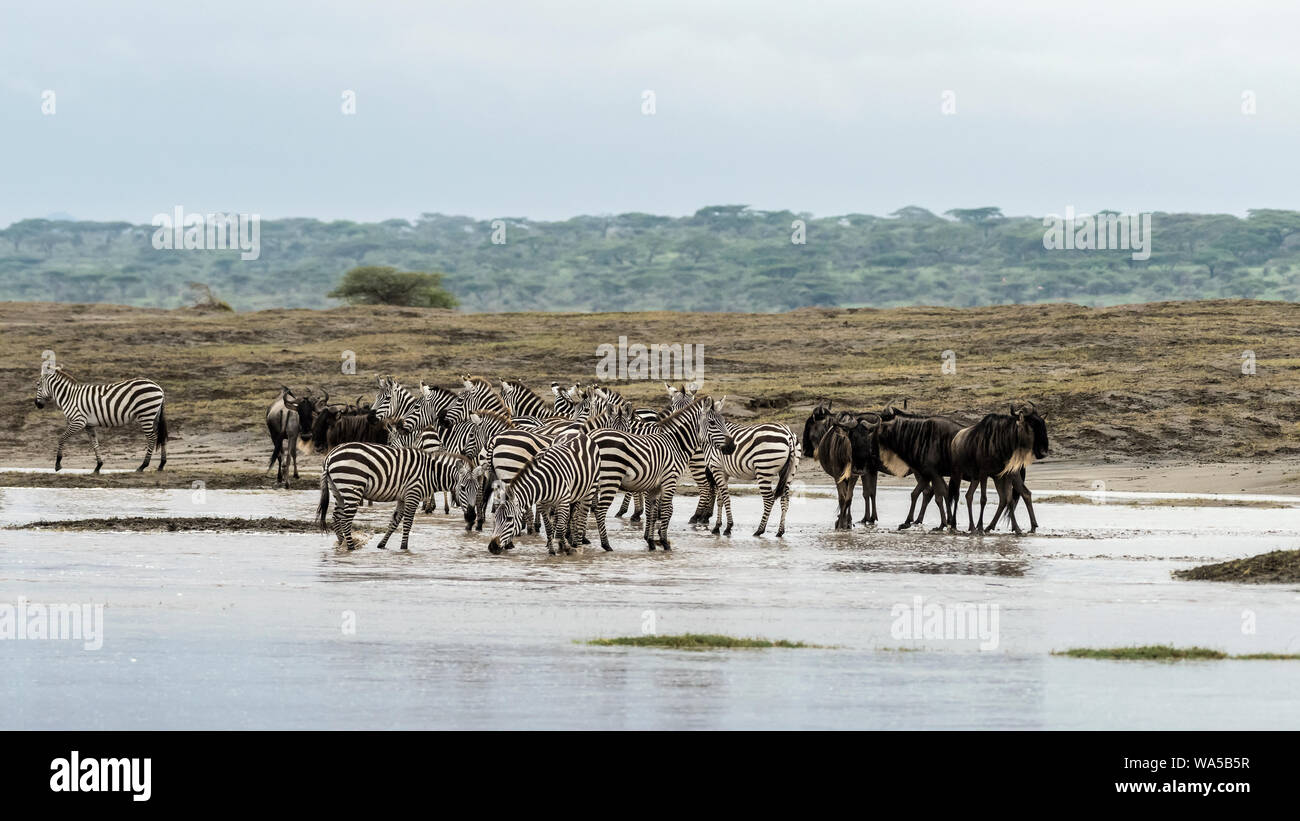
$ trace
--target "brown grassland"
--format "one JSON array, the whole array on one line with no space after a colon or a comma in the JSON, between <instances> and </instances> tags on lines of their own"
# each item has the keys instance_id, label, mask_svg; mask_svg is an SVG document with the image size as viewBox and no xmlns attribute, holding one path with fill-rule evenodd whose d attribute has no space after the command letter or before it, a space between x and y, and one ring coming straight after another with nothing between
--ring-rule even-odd
<instances>
[{"instance_id":1,"label":"brown grassland","mask_svg":"<svg viewBox=\"0 0 1300 821\"><path fill-rule=\"evenodd\" d=\"M825 396L844 408L875 408L909 399L909 407L974 419L1021 399L1033 400L1048 419L1054 460L1112 460L1127 463L1293 461L1300 446L1300 305L1280 302L1212 301L1091 308L1062 304L977 308L805 309L779 314L629 313L583 314L464 314L445 310L369 307L241 313L141 309L109 305L0 303L0 380L8 407L0 422L0 465L50 466L63 417L56 409L37 410L32 401L43 350L54 350L59 363L82 381L103 382L144 375L164 385L172 439L169 468L253 471L270 454L263 418L280 385L325 387L336 400L372 395L376 373L453 387L460 372L524 380L546 397L549 381L594 381L598 346L626 336L630 342L704 345L705 391L729 399L737 414L801 427L812 403ZM102 431L108 469L134 467L142 448L139 432ZM662 380L620 384L622 393L640 404L663 404ZM84 436L70 442L65 465L86 468L94 462ZM956 353L956 374L941 373L941 353ZM343 351L356 354L356 375L341 373ZM1242 374L1242 355L1254 351L1256 374Z\"/></svg>"}]
</instances>

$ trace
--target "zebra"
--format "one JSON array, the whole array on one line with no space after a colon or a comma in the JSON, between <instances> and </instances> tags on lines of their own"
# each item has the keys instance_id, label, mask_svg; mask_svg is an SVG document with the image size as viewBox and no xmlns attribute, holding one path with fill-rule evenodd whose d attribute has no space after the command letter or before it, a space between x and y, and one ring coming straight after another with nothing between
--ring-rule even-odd
<instances>
[{"instance_id":1,"label":"zebra","mask_svg":"<svg viewBox=\"0 0 1300 821\"><path fill-rule=\"evenodd\" d=\"M347 443L330 450L323 463L320 484L321 491L317 519L322 530L332 529L340 542L350 551L359 547L352 536L353 519L361 500L398 501L387 531L376 547L382 550L398 525L402 525L401 551L408 550L409 534L416 510L422 501L440 490L454 490L457 506L464 506L469 517L477 491L477 480L473 466L463 457L445 452L427 453L420 450L369 443ZM331 495L336 503L332 524L326 522Z\"/></svg>"},{"instance_id":2,"label":"zebra","mask_svg":"<svg viewBox=\"0 0 1300 821\"><path fill-rule=\"evenodd\" d=\"M485 518L488 502L494 490L504 490L523 469L540 453L553 444L554 438L529 430L512 429L501 432L492 440L489 450L482 463L485 468L488 481L481 487L476 511L477 519L476 528L481 531ZM535 532L540 524L535 517L530 516L525 526L528 534Z\"/></svg>"},{"instance_id":3,"label":"zebra","mask_svg":"<svg viewBox=\"0 0 1300 821\"><path fill-rule=\"evenodd\" d=\"M443 388L420 383L421 396L417 399L408 389L390 378L379 377L379 391L372 409L379 420L393 419L409 434L437 424L440 414L456 401L457 394Z\"/></svg>"},{"instance_id":4,"label":"zebra","mask_svg":"<svg viewBox=\"0 0 1300 821\"><path fill-rule=\"evenodd\" d=\"M505 402L512 417L526 417L530 419L543 420L551 416L551 411L540 397L520 381L514 380L500 380L500 393Z\"/></svg>"},{"instance_id":5,"label":"zebra","mask_svg":"<svg viewBox=\"0 0 1300 821\"><path fill-rule=\"evenodd\" d=\"M790 491L790 479L797 466L797 437L789 426L777 423L741 425L724 420L724 426L709 426L709 444L704 451L708 473L717 489L717 519L712 531L716 536L720 532L724 507L726 512L727 525L723 535L730 535L733 523L728 484L728 477L757 481L763 498L764 512L754 536L763 536L775 499L781 499L781 518L776 536L784 536ZM725 402L725 396L713 406L719 415Z\"/></svg>"},{"instance_id":6,"label":"zebra","mask_svg":"<svg viewBox=\"0 0 1300 821\"><path fill-rule=\"evenodd\" d=\"M725 431L725 422L707 397L700 397L684 408L655 423L652 432L632 433L611 429L597 430L590 435L599 450L600 460L599 482L594 512L603 549L611 550L605 528L605 515L618 489L646 494L646 514L644 536L649 550L671 550L667 535L677 483L692 455L706 439L712 426Z\"/></svg>"},{"instance_id":7,"label":"zebra","mask_svg":"<svg viewBox=\"0 0 1300 821\"><path fill-rule=\"evenodd\" d=\"M559 383L551 382L551 389L554 396L554 402L553 407L555 415L574 420L582 418L585 412L584 407L586 403L586 398L583 394L580 386L575 384L566 389L561 387Z\"/></svg>"},{"instance_id":8,"label":"zebra","mask_svg":"<svg viewBox=\"0 0 1300 821\"><path fill-rule=\"evenodd\" d=\"M509 416L510 410L501 394L483 377L466 375L461 377L464 388L453 403L439 414L438 421L439 426L444 429L466 420L476 411L487 410Z\"/></svg>"},{"instance_id":9,"label":"zebra","mask_svg":"<svg viewBox=\"0 0 1300 821\"><path fill-rule=\"evenodd\" d=\"M108 384L82 384L60 367L43 368L36 387L35 406L41 410L48 401L63 411L67 424L58 441L54 471L60 471L65 443L71 437L84 429L94 450L96 461L94 473L99 474L103 464L100 452L97 431L99 427L118 427L138 423L146 436L146 455L136 472L142 471L149 465L156 445L160 452L159 471L163 470L167 460L166 444L168 437L163 389L154 381L146 379L134 379Z\"/></svg>"},{"instance_id":10,"label":"zebra","mask_svg":"<svg viewBox=\"0 0 1300 821\"><path fill-rule=\"evenodd\" d=\"M695 397L698 387L694 382L684 386L680 390L665 382L669 397L669 405L666 412L648 408L629 409L622 419L618 419L610 426L636 433L636 425L640 422L643 430L660 419L687 406ZM706 494L707 477L702 456L702 449L698 449L688 465L693 480L700 491L700 502L690 521L692 525L702 519L706 522L712 509L712 493ZM615 516L622 517L627 511L631 501L635 500L635 507L629 521L635 523L641 520L645 502L644 495L627 492Z\"/></svg>"},{"instance_id":11,"label":"zebra","mask_svg":"<svg viewBox=\"0 0 1300 821\"><path fill-rule=\"evenodd\" d=\"M388 433L388 444L394 447L409 448L414 448L426 453L434 453L443 449L442 441L437 431L431 427L408 431L396 424L387 425ZM423 510L424 514L432 514L436 507L436 497L432 495L424 501ZM443 489L444 514L450 512L449 490Z\"/></svg>"},{"instance_id":12,"label":"zebra","mask_svg":"<svg viewBox=\"0 0 1300 821\"><path fill-rule=\"evenodd\" d=\"M580 538L574 533L586 521L596 487L600 454L592 440L582 430L565 436L537 455L509 484L498 507L489 551L496 556L513 546L513 539L520 531L531 508L535 505L544 511L548 553L555 555L554 540L558 537L559 551L571 554L579 545Z\"/></svg>"}]
</instances>

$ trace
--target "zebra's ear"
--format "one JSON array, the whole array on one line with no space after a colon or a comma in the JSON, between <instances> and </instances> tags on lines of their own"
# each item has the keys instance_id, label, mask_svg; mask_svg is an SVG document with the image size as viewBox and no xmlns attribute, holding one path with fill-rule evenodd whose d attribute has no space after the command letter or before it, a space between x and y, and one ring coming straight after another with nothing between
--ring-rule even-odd
<instances>
[{"instance_id":1,"label":"zebra's ear","mask_svg":"<svg viewBox=\"0 0 1300 821\"><path fill-rule=\"evenodd\" d=\"M470 419L475 425L481 424L481 417L476 413L471 413Z\"/></svg>"}]
</instances>

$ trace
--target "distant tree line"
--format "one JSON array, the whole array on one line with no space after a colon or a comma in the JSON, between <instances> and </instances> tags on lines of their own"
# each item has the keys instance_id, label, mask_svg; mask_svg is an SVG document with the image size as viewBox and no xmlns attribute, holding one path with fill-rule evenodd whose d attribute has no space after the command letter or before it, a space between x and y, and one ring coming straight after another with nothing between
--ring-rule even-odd
<instances>
[{"instance_id":1,"label":"distant tree line","mask_svg":"<svg viewBox=\"0 0 1300 821\"><path fill-rule=\"evenodd\" d=\"M350 295L343 275L353 268L370 269L369 286L410 288L415 304L451 305L472 311L561 310L625 310L778 311L804 306L974 305L1058 301L1100 305L1155 300L1239 297L1300 301L1300 211L1254 209L1246 216L1154 213L1150 259L1134 260L1128 250L1070 251L1044 249L1041 218L1005 216L996 206L954 209L941 216L912 205L884 217L856 214L820 218L788 211L760 211L741 205L717 205L680 218L634 213L543 222L519 218L482 220L428 213L413 221L393 219L377 223L291 219L262 221L260 259L242 262L237 251L155 251L150 226L127 223L23 220L0 231L0 300L97 301L163 307L187 304L191 282L203 282L238 310L278 307L325 307L369 298ZM439 272L440 281L391 280L400 273ZM803 221L803 244L792 243L797 219ZM380 284L373 270L391 271Z\"/></svg>"}]
</instances>

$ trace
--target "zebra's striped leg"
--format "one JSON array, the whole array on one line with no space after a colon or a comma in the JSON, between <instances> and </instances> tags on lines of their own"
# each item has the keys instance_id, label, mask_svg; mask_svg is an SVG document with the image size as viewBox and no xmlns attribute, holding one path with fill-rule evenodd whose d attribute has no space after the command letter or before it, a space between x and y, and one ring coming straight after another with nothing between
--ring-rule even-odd
<instances>
[{"instance_id":1,"label":"zebra's striped leg","mask_svg":"<svg viewBox=\"0 0 1300 821\"><path fill-rule=\"evenodd\" d=\"M149 465L152 460L153 452L157 443L157 431L154 420L145 420L142 424L142 428L146 436L146 453L143 461L136 471L141 472ZM280 462L280 469L282 474L284 467L283 453Z\"/></svg>"},{"instance_id":2,"label":"zebra's striped leg","mask_svg":"<svg viewBox=\"0 0 1300 821\"><path fill-rule=\"evenodd\" d=\"M642 517L646 506L646 497L644 493L638 493L635 497L635 506L633 514L630 521L635 522L639 521Z\"/></svg>"},{"instance_id":3,"label":"zebra's striped leg","mask_svg":"<svg viewBox=\"0 0 1300 821\"><path fill-rule=\"evenodd\" d=\"M66 428L59 438L56 453L55 472L61 470L61 464L64 446L68 439L82 430L85 426L85 420L77 419L79 420L69 420Z\"/></svg>"},{"instance_id":4,"label":"zebra's striped leg","mask_svg":"<svg viewBox=\"0 0 1300 821\"><path fill-rule=\"evenodd\" d=\"M606 551L612 551L606 528L606 518L607 512L612 503L614 496L617 492L617 486L608 485L597 489L595 506L594 504L592 512L596 522L602 548Z\"/></svg>"},{"instance_id":5,"label":"zebra's striped leg","mask_svg":"<svg viewBox=\"0 0 1300 821\"><path fill-rule=\"evenodd\" d=\"M449 495L448 491L444 490L443 494L444 498L444 514L449 514L450 512Z\"/></svg>"},{"instance_id":6,"label":"zebra's striped leg","mask_svg":"<svg viewBox=\"0 0 1300 821\"><path fill-rule=\"evenodd\" d=\"M345 500L341 498L336 498L337 502L333 519L334 528L340 542L350 551L356 549L359 545L355 544L352 535L352 525L358 506L356 502Z\"/></svg>"},{"instance_id":7,"label":"zebra's striped leg","mask_svg":"<svg viewBox=\"0 0 1300 821\"><path fill-rule=\"evenodd\" d=\"M717 487L716 492L717 499L718 517L713 531L716 536L721 527L723 512L725 508L727 525L720 535L730 536L734 523L729 494L729 489L725 474L720 470L710 472L716 482Z\"/></svg>"},{"instance_id":8,"label":"zebra's striped leg","mask_svg":"<svg viewBox=\"0 0 1300 821\"><path fill-rule=\"evenodd\" d=\"M404 518L406 499L404 498L398 500L389 525L385 533L376 546L380 550L386 549L386 544L394 531Z\"/></svg>"},{"instance_id":9,"label":"zebra's striped leg","mask_svg":"<svg viewBox=\"0 0 1300 821\"><path fill-rule=\"evenodd\" d=\"M413 493L406 501L402 536L401 551L408 551L409 536L417 509L421 501L419 497L418 493Z\"/></svg>"},{"instance_id":10,"label":"zebra's striped leg","mask_svg":"<svg viewBox=\"0 0 1300 821\"><path fill-rule=\"evenodd\" d=\"M692 480L695 484L699 493L699 497L696 509L688 523L693 525L698 524L703 524L707 526L713 509L715 492L707 470L697 457L692 457L688 467Z\"/></svg>"},{"instance_id":11,"label":"zebra's striped leg","mask_svg":"<svg viewBox=\"0 0 1300 821\"><path fill-rule=\"evenodd\" d=\"M788 485L781 498L781 516L779 526L776 535L779 538L784 536L786 521L790 498L791 491Z\"/></svg>"},{"instance_id":12,"label":"zebra's striped leg","mask_svg":"<svg viewBox=\"0 0 1300 821\"><path fill-rule=\"evenodd\" d=\"M630 506L631 498L631 492L625 492L620 506L617 512L614 514L616 518L621 517L625 515Z\"/></svg>"},{"instance_id":13,"label":"zebra's striped leg","mask_svg":"<svg viewBox=\"0 0 1300 821\"><path fill-rule=\"evenodd\" d=\"M96 428L88 426L86 432L91 444L96 460L96 465L93 472L98 475L103 464L100 451Z\"/></svg>"},{"instance_id":14,"label":"zebra's striped leg","mask_svg":"<svg viewBox=\"0 0 1300 821\"><path fill-rule=\"evenodd\" d=\"M673 501L675 494L675 483L671 481L659 489L656 512L659 537L659 544L662 550L667 551L672 550L667 536L667 533L673 510Z\"/></svg>"},{"instance_id":15,"label":"zebra's striped leg","mask_svg":"<svg viewBox=\"0 0 1300 821\"><path fill-rule=\"evenodd\" d=\"M760 481L759 486L763 501L763 513L759 525L753 535L757 537L764 535L766 528L775 499L774 487L767 487L764 482ZM730 525L730 507L728 498L728 517Z\"/></svg>"},{"instance_id":16,"label":"zebra's striped leg","mask_svg":"<svg viewBox=\"0 0 1300 821\"><path fill-rule=\"evenodd\" d=\"M654 551L657 546L655 535L655 531L657 524L657 516L660 500L656 490L647 493L645 522L643 530L643 537L647 543L648 549Z\"/></svg>"},{"instance_id":17,"label":"zebra's striped leg","mask_svg":"<svg viewBox=\"0 0 1300 821\"><path fill-rule=\"evenodd\" d=\"M549 555L556 555L553 543L555 532L554 509L550 509L543 516L543 523L546 539L546 546Z\"/></svg>"}]
</instances>

